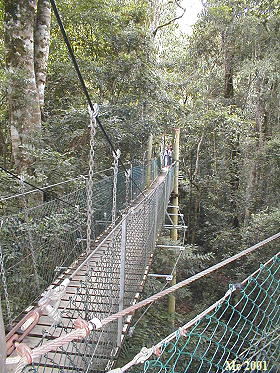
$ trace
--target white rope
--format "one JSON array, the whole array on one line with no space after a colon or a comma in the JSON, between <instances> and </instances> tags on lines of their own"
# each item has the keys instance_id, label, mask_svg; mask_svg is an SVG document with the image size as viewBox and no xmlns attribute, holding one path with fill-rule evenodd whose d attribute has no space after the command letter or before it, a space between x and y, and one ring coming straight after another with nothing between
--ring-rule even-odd
<instances>
[{"instance_id":1,"label":"white rope","mask_svg":"<svg viewBox=\"0 0 280 373\"><path fill-rule=\"evenodd\" d=\"M146 360L150 358L155 351L154 348L149 348L143 347L140 352L136 355L135 356L131 361L121 368L117 368L109 371L108 373L122 373L126 371L128 369L133 366L141 363L143 364Z\"/></svg>"},{"instance_id":2,"label":"white rope","mask_svg":"<svg viewBox=\"0 0 280 373\"><path fill-rule=\"evenodd\" d=\"M137 320L133 326L129 329L133 329L132 330L131 336L132 335L134 330L136 326L144 316L153 304L154 303L150 303L143 313L141 315ZM175 272L180 259L183 252L182 249L179 254L171 272L171 276L173 276L174 272ZM163 287L162 287L160 291L162 291L166 288L169 283L167 280L166 282Z\"/></svg>"},{"instance_id":3,"label":"white rope","mask_svg":"<svg viewBox=\"0 0 280 373\"><path fill-rule=\"evenodd\" d=\"M239 253L212 266L184 280L169 288L151 296L139 302L134 305L128 307L122 311L120 311L103 319L102 322L103 326L119 318L127 315L135 311L140 308L158 300L167 295L183 287L184 287L197 280L208 275L213 272L253 252L259 248L280 237L280 231L278 233L244 250Z\"/></svg>"},{"instance_id":4,"label":"white rope","mask_svg":"<svg viewBox=\"0 0 280 373\"><path fill-rule=\"evenodd\" d=\"M56 324L60 322L61 320L61 315L58 309L62 298L65 294L70 281L67 277L60 285L54 288L48 290L44 293L42 294L42 298L39 300L38 305L41 310L47 313L47 314L52 321Z\"/></svg>"},{"instance_id":5,"label":"white rope","mask_svg":"<svg viewBox=\"0 0 280 373\"><path fill-rule=\"evenodd\" d=\"M228 291L227 291L223 297L209 307L187 323L171 334L150 348L149 350L152 350L152 353L147 358L144 354L141 361L137 362L138 361L136 357L140 354L142 350L131 361L121 368L114 369L107 372L108 373L124 373L128 369L134 365L145 362L154 352L158 352L163 345L168 343L178 336L178 333L183 336L186 334L186 330L188 329L202 319L207 315L214 310L226 300L233 292L237 290L236 286L232 285ZM263 267L268 265L274 259L272 258L268 261L256 271L244 280L243 280L241 284L244 284L257 273L260 272ZM271 341L280 338L278 336Z\"/></svg>"}]
</instances>

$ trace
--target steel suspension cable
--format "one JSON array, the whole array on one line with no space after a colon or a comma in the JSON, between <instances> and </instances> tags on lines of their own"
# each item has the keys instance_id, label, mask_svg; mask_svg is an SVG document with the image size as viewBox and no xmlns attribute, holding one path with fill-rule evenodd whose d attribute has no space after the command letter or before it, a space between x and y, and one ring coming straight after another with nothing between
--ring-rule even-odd
<instances>
[{"instance_id":1,"label":"steel suspension cable","mask_svg":"<svg viewBox=\"0 0 280 373\"><path fill-rule=\"evenodd\" d=\"M53 184L42 187L41 188L46 194L45 190L54 188L54 187L69 183L77 180L82 179L86 180L87 177L83 175L79 175L81 176L68 180L67 180ZM1 198L0 197L0 202L2 202L13 199L19 197L25 196L32 193L37 192L37 189L31 189L33 190L23 192L23 193L16 194Z\"/></svg>"},{"instance_id":2,"label":"steel suspension cable","mask_svg":"<svg viewBox=\"0 0 280 373\"><path fill-rule=\"evenodd\" d=\"M57 7L55 0L50 0L50 2L56 18L65 43L67 47L71 60L74 66L84 93L86 97L88 104L94 113L94 104L93 104L89 93L83 77L77 61L76 57L65 29ZM96 121L103 134L105 138L112 150L115 156L117 157L117 151L114 146L110 138L100 120L98 116L96 116ZM142 190L133 179L131 175L132 184L133 183L143 196L145 195ZM127 175L128 171L123 163L120 159L119 162Z\"/></svg>"},{"instance_id":3,"label":"steel suspension cable","mask_svg":"<svg viewBox=\"0 0 280 373\"><path fill-rule=\"evenodd\" d=\"M27 181L23 180L22 179L22 178L5 168L1 166L0 165L0 170L1 168L4 172L23 183L30 186L35 189L40 191L45 194L46 193L43 188L37 186ZM68 202L58 197L54 197L54 199L64 203L72 207L76 208L77 207Z\"/></svg>"},{"instance_id":4,"label":"steel suspension cable","mask_svg":"<svg viewBox=\"0 0 280 373\"><path fill-rule=\"evenodd\" d=\"M41 187L40 188L46 193L45 190L50 189L52 189L58 186L73 182L80 179L87 180L88 176L89 175L80 175L80 176L67 180L62 181L57 183ZM5 197L0 198L0 202L4 202L11 199L24 196L32 193L37 192L37 189L32 189L34 190L27 191L23 193L16 194ZM105 175L104 173L113 169L114 168L110 167L109 168L94 172L94 175L99 175L105 177L106 177L106 173Z\"/></svg>"}]
</instances>

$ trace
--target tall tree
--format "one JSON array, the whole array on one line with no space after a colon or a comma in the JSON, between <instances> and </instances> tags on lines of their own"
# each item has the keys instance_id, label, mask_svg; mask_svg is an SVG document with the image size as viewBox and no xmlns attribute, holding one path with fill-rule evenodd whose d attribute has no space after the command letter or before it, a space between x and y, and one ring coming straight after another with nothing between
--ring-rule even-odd
<instances>
[{"instance_id":1,"label":"tall tree","mask_svg":"<svg viewBox=\"0 0 280 373\"><path fill-rule=\"evenodd\" d=\"M40 108L41 108L42 119L44 119L44 96L46 82L47 68L48 59L49 55L50 35L51 11L50 0L38 0L36 20L34 38L34 65L35 71L36 83L38 90Z\"/></svg>"},{"instance_id":2,"label":"tall tree","mask_svg":"<svg viewBox=\"0 0 280 373\"><path fill-rule=\"evenodd\" d=\"M40 103L43 107L46 66L48 55L49 34L50 20L50 11L48 1L43 1L39 0L37 13L37 0L19 0L15 1L11 0L5 0L4 4L5 16L5 48L6 66L8 73L9 86L8 91L8 107L10 126L12 153L16 170L19 172L25 170L32 174L32 165L34 160L30 151L35 143L40 141L41 133L41 116ZM39 16L36 23L36 14Z\"/></svg>"},{"instance_id":3,"label":"tall tree","mask_svg":"<svg viewBox=\"0 0 280 373\"><path fill-rule=\"evenodd\" d=\"M238 233L242 227L250 222L253 214L266 208L272 208L279 203L277 171L277 152L279 148L279 107L276 103L279 98L279 25L279 6L277 2L241 0L208 0L189 40L185 60L185 73L188 80L184 102L188 111L187 140L185 147L185 159L186 171L189 176L189 223L191 236L196 238L192 242L213 241L215 246L230 240L234 232Z\"/></svg>"}]
</instances>

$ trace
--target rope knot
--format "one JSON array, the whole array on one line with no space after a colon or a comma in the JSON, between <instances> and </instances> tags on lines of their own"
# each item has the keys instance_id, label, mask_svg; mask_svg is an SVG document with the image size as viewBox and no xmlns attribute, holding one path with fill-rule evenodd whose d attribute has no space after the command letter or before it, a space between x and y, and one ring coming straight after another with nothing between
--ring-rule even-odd
<instances>
[{"instance_id":1,"label":"rope knot","mask_svg":"<svg viewBox=\"0 0 280 373\"><path fill-rule=\"evenodd\" d=\"M185 330L183 327L180 327L178 330L180 336L181 336L185 337L187 334L186 328Z\"/></svg>"},{"instance_id":2,"label":"rope knot","mask_svg":"<svg viewBox=\"0 0 280 373\"><path fill-rule=\"evenodd\" d=\"M19 356L26 359L27 363L30 364L33 362L32 354L32 350L25 344L23 343L16 345L16 349L17 351Z\"/></svg>"},{"instance_id":3,"label":"rope knot","mask_svg":"<svg viewBox=\"0 0 280 373\"><path fill-rule=\"evenodd\" d=\"M154 352L153 350L154 355L157 355L155 356L160 357L161 353L161 347L155 347Z\"/></svg>"},{"instance_id":4,"label":"rope knot","mask_svg":"<svg viewBox=\"0 0 280 373\"><path fill-rule=\"evenodd\" d=\"M229 286L231 291L241 291L244 287L245 286L241 283L233 283L235 284L230 284Z\"/></svg>"},{"instance_id":5,"label":"rope knot","mask_svg":"<svg viewBox=\"0 0 280 373\"><path fill-rule=\"evenodd\" d=\"M81 329L85 331L85 337L89 335L92 329L92 327L90 323L80 317L78 317L74 322L74 327L77 329Z\"/></svg>"},{"instance_id":6,"label":"rope knot","mask_svg":"<svg viewBox=\"0 0 280 373\"><path fill-rule=\"evenodd\" d=\"M38 301L38 305L40 310L46 312L49 317L56 323L60 322L61 317L60 313L58 309L62 298L65 294L70 281L67 277L61 284L54 288L52 288L46 291L42 294L42 298Z\"/></svg>"},{"instance_id":7,"label":"rope knot","mask_svg":"<svg viewBox=\"0 0 280 373\"><path fill-rule=\"evenodd\" d=\"M152 348L149 348L143 347L138 354L137 354L133 360L134 364L144 363L147 360L151 357L154 352L155 354L155 350L152 346Z\"/></svg>"}]
</instances>

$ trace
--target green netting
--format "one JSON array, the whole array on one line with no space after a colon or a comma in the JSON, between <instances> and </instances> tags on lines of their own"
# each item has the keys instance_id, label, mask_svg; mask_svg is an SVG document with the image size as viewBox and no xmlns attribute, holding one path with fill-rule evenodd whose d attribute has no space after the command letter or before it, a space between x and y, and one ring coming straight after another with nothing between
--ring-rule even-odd
<instances>
[{"instance_id":1,"label":"green netting","mask_svg":"<svg viewBox=\"0 0 280 373\"><path fill-rule=\"evenodd\" d=\"M154 358L155 355L145 362L143 366L133 366L127 372L172 373L208 373L233 371L248 372L264 371L273 372L279 372L280 350L280 311L279 302L280 298L279 279L280 258L277 254L266 265L262 265L257 273L237 286L232 286L222 301L212 310L208 312L194 323L187 324L171 336L167 337L163 343L159 344L158 357Z\"/></svg>"}]
</instances>

